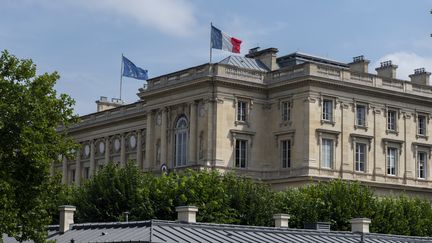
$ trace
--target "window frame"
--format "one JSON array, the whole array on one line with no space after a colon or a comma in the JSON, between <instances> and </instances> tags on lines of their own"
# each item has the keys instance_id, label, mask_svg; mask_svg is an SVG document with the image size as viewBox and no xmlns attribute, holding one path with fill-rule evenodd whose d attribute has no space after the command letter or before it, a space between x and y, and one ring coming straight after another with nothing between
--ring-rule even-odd
<instances>
[{"instance_id":1,"label":"window frame","mask_svg":"<svg viewBox=\"0 0 432 243\"><path fill-rule=\"evenodd\" d=\"M418 150L420 151L417 151L416 162L416 169L417 173L416 178L418 179L425 180L427 177L427 172L428 164L427 166L428 160L428 152L422 150ZM420 154L424 155L423 168L423 176L421 176L421 167Z\"/></svg>"},{"instance_id":2,"label":"window frame","mask_svg":"<svg viewBox=\"0 0 432 243\"><path fill-rule=\"evenodd\" d=\"M368 158L367 160L368 148L368 144L363 142L355 142L354 161L355 172L360 172L364 173L367 171L367 167L366 169ZM364 161L360 161L361 156L361 152L357 149L361 146L363 146L364 147L363 156ZM362 166L360 165L363 165L363 169L361 169Z\"/></svg>"},{"instance_id":3,"label":"window frame","mask_svg":"<svg viewBox=\"0 0 432 243\"><path fill-rule=\"evenodd\" d=\"M357 127L361 127L363 128L367 127L367 105L362 103L356 103L355 106L355 124ZM359 107L362 107L364 109L363 118L362 120L363 124L360 124L359 121Z\"/></svg>"},{"instance_id":4,"label":"window frame","mask_svg":"<svg viewBox=\"0 0 432 243\"><path fill-rule=\"evenodd\" d=\"M323 98L322 100L321 119L323 122L332 123L334 122L334 104L335 100L331 98Z\"/></svg>"},{"instance_id":5,"label":"window frame","mask_svg":"<svg viewBox=\"0 0 432 243\"><path fill-rule=\"evenodd\" d=\"M398 164L399 160L398 156L399 152L399 148L390 146L387 146L386 151L386 175L389 176L397 176L398 172ZM394 151L394 164L392 168L391 161L391 155L390 151ZM391 173L392 171L393 169L393 173Z\"/></svg>"},{"instance_id":6,"label":"window frame","mask_svg":"<svg viewBox=\"0 0 432 243\"><path fill-rule=\"evenodd\" d=\"M292 162L292 143L291 139L284 139L280 141L281 162L281 167L284 169L291 168Z\"/></svg>"},{"instance_id":7,"label":"window frame","mask_svg":"<svg viewBox=\"0 0 432 243\"><path fill-rule=\"evenodd\" d=\"M292 112L292 101L290 100L285 100L281 102L281 118L282 122L288 122L292 120L291 118Z\"/></svg>"},{"instance_id":8,"label":"window frame","mask_svg":"<svg viewBox=\"0 0 432 243\"><path fill-rule=\"evenodd\" d=\"M426 137L427 135L428 130L427 128L428 120L427 115L420 113L418 113L417 116L417 120L416 133L417 137ZM423 120L423 129L421 126L421 120ZM419 118L422 117L422 119ZM423 130L423 132L420 131Z\"/></svg>"},{"instance_id":9,"label":"window frame","mask_svg":"<svg viewBox=\"0 0 432 243\"><path fill-rule=\"evenodd\" d=\"M181 167L186 166L188 162L189 130L189 122L187 118L183 115L177 119L174 129L174 167ZM185 126L182 125L185 124Z\"/></svg>"},{"instance_id":10,"label":"window frame","mask_svg":"<svg viewBox=\"0 0 432 243\"><path fill-rule=\"evenodd\" d=\"M247 168L248 164L248 160L249 156L248 157L249 147L248 149L249 141L246 139L235 139L235 148L234 167L237 168L242 169ZM243 161L245 163L242 163L242 159ZM243 156L243 157L241 156L242 154ZM243 150L244 148L244 152Z\"/></svg>"},{"instance_id":11,"label":"window frame","mask_svg":"<svg viewBox=\"0 0 432 243\"><path fill-rule=\"evenodd\" d=\"M248 102L240 99L241 100L236 100L236 122L246 123L248 120ZM240 104L244 104L244 106L240 106Z\"/></svg>"},{"instance_id":12,"label":"window frame","mask_svg":"<svg viewBox=\"0 0 432 243\"><path fill-rule=\"evenodd\" d=\"M398 110L396 109L392 109L388 108L386 112L386 128L387 132L394 132L394 133L398 132ZM392 123L390 114L394 114L394 119Z\"/></svg>"},{"instance_id":13,"label":"window frame","mask_svg":"<svg viewBox=\"0 0 432 243\"><path fill-rule=\"evenodd\" d=\"M334 165L335 147L335 139L326 137L322 137L324 138L321 138L321 147L320 145L321 156L320 167L326 169L333 169ZM330 154L328 156L330 157L326 157L325 147L326 145L325 141L329 143L328 144L330 147L330 151L329 149ZM326 161L324 160L329 159L329 164L327 167Z\"/></svg>"}]
</instances>

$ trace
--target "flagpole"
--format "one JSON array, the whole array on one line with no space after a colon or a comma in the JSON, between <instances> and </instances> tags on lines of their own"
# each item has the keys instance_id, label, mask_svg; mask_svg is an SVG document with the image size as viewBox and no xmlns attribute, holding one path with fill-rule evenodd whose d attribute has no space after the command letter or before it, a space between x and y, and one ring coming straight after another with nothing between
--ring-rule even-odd
<instances>
[{"instance_id":1,"label":"flagpole","mask_svg":"<svg viewBox=\"0 0 432 243\"><path fill-rule=\"evenodd\" d=\"M209 62L211 65L212 61L212 23L211 21L210 36L210 60Z\"/></svg>"},{"instance_id":2,"label":"flagpole","mask_svg":"<svg viewBox=\"0 0 432 243\"><path fill-rule=\"evenodd\" d=\"M122 52L121 59L121 68L120 83L120 94L119 98L121 102L122 96L122 85L123 69L123 54Z\"/></svg>"}]
</instances>

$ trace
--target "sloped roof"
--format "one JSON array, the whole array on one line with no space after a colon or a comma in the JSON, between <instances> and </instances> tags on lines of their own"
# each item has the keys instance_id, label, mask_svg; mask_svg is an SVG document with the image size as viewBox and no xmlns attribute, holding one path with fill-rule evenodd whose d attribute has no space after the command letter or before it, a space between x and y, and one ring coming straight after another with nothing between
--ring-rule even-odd
<instances>
[{"instance_id":1,"label":"sloped roof","mask_svg":"<svg viewBox=\"0 0 432 243\"><path fill-rule=\"evenodd\" d=\"M74 243L83 242L91 242L95 243L106 242L119 242L176 243L180 242L189 243L272 243L276 242L287 243L362 243L421 243L432 242L432 238L428 237L413 237L377 234L365 234L346 232L293 229L231 225L199 223L194 223L190 224L168 221L151 220L153 221L141 221L137 222L80 224L76 224L72 225L71 229L63 234L51 230L47 240L53 240L59 243L70 243L73 238ZM3 236L4 243L17 243L13 238Z\"/></svg>"},{"instance_id":2,"label":"sloped roof","mask_svg":"<svg viewBox=\"0 0 432 243\"><path fill-rule=\"evenodd\" d=\"M259 71L265 72L269 71L267 67L260 61L252 58L243 57L241 56L232 55L228 57L219 62L221 64L225 64L235 66L241 68Z\"/></svg>"}]
</instances>

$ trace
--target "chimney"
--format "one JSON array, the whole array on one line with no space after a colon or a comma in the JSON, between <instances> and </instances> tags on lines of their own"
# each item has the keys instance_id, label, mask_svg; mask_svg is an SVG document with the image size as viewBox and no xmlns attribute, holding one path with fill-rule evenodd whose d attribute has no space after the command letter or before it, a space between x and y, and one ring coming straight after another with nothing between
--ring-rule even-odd
<instances>
[{"instance_id":1,"label":"chimney","mask_svg":"<svg viewBox=\"0 0 432 243\"><path fill-rule=\"evenodd\" d=\"M363 55L355 57L353 57L353 62L352 62L348 64L351 71L362 73L368 73L368 66L370 62L370 61L366 59L365 60Z\"/></svg>"},{"instance_id":2,"label":"chimney","mask_svg":"<svg viewBox=\"0 0 432 243\"><path fill-rule=\"evenodd\" d=\"M198 208L194 206L178 206L177 208L176 206L176 211L178 214L178 220L179 222L188 223L196 223L196 213L198 212Z\"/></svg>"},{"instance_id":3,"label":"chimney","mask_svg":"<svg viewBox=\"0 0 432 243\"><path fill-rule=\"evenodd\" d=\"M268 48L263 50L259 50L259 47L256 47L249 50L249 54L246 55L247 58L252 58L260 61L271 71L279 69L279 67L276 61L278 49L276 48Z\"/></svg>"},{"instance_id":4,"label":"chimney","mask_svg":"<svg viewBox=\"0 0 432 243\"><path fill-rule=\"evenodd\" d=\"M289 226L289 222L290 216L287 214L274 214L273 217L275 223L275 227L282 228L288 228Z\"/></svg>"},{"instance_id":5,"label":"chimney","mask_svg":"<svg viewBox=\"0 0 432 243\"><path fill-rule=\"evenodd\" d=\"M99 100L96 101L97 107L97 112L103 111L121 106L125 103L120 99L116 98L112 98L110 102L107 97L101 96Z\"/></svg>"},{"instance_id":6,"label":"chimney","mask_svg":"<svg viewBox=\"0 0 432 243\"><path fill-rule=\"evenodd\" d=\"M377 74L378 76L390 78L396 78L396 70L398 66L392 64L392 61L388 60L390 61L381 62L381 63L380 67L376 68Z\"/></svg>"},{"instance_id":7,"label":"chimney","mask_svg":"<svg viewBox=\"0 0 432 243\"><path fill-rule=\"evenodd\" d=\"M431 73L425 71L425 68L414 69L414 74L409 75L410 78L412 83L424 85L429 85L429 80Z\"/></svg>"},{"instance_id":8,"label":"chimney","mask_svg":"<svg viewBox=\"0 0 432 243\"><path fill-rule=\"evenodd\" d=\"M74 212L76 211L76 207L75 206L65 205L61 205L63 206L59 206L60 216L59 227L59 231L60 233L64 233L70 229L70 224L73 224L74 222Z\"/></svg>"},{"instance_id":9,"label":"chimney","mask_svg":"<svg viewBox=\"0 0 432 243\"><path fill-rule=\"evenodd\" d=\"M372 221L368 218L354 218L350 220L351 226L351 231L354 232L365 233L369 233L369 225L371 222Z\"/></svg>"}]
</instances>

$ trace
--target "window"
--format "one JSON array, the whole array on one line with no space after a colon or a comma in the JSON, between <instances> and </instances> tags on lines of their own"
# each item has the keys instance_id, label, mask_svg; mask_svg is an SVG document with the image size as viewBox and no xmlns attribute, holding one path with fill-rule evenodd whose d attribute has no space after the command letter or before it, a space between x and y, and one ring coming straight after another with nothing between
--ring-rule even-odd
<instances>
[{"instance_id":1,"label":"window","mask_svg":"<svg viewBox=\"0 0 432 243\"><path fill-rule=\"evenodd\" d=\"M241 168L245 168L246 167L247 157L247 140L243 140L237 139L236 142L236 150L235 163L235 167Z\"/></svg>"},{"instance_id":2,"label":"window","mask_svg":"<svg viewBox=\"0 0 432 243\"><path fill-rule=\"evenodd\" d=\"M281 141L281 145L282 157L281 155L282 161L282 168L287 168L291 167L291 140L283 140Z\"/></svg>"},{"instance_id":3,"label":"window","mask_svg":"<svg viewBox=\"0 0 432 243\"><path fill-rule=\"evenodd\" d=\"M387 130L394 131L396 131L396 115L397 115L395 110L388 110L387 113Z\"/></svg>"},{"instance_id":4,"label":"window","mask_svg":"<svg viewBox=\"0 0 432 243\"><path fill-rule=\"evenodd\" d=\"M75 182L75 172L76 174L75 169L72 169L70 175L71 176L70 181L71 183Z\"/></svg>"},{"instance_id":5,"label":"window","mask_svg":"<svg viewBox=\"0 0 432 243\"><path fill-rule=\"evenodd\" d=\"M366 156L366 144L360 143L356 143L355 152L355 170L358 172L365 172Z\"/></svg>"},{"instance_id":6,"label":"window","mask_svg":"<svg viewBox=\"0 0 432 243\"><path fill-rule=\"evenodd\" d=\"M426 179L426 171L427 157L427 153L423 152L418 152L417 157L417 168L418 172L417 177L421 179Z\"/></svg>"},{"instance_id":7,"label":"window","mask_svg":"<svg viewBox=\"0 0 432 243\"><path fill-rule=\"evenodd\" d=\"M90 173L90 168L89 167L85 167L84 170L84 177L85 179L89 179L90 175L89 171Z\"/></svg>"},{"instance_id":8,"label":"window","mask_svg":"<svg viewBox=\"0 0 432 243\"><path fill-rule=\"evenodd\" d=\"M418 121L417 132L418 135L426 135L426 117L423 115L418 115L417 120Z\"/></svg>"},{"instance_id":9,"label":"window","mask_svg":"<svg viewBox=\"0 0 432 243\"><path fill-rule=\"evenodd\" d=\"M185 117L181 117L177 122L176 124L175 131L175 166L182 166L186 165L187 161L187 157L188 137L188 123Z\"/></svg>"},{"instance_id":10,"label":"window","mask_svg":"<svg viewBox=\"0 0 432 243\"><path fill-rule=\"evenodd\" d=\"M246 121L247 107L247 103L243 101L238 101L237 104L237 121L241 121L245 122Z\"/></svg>"},{"instance_id":11,"label":"window","mask_svg":"<svg viewBox=\"0 0 432 243\"><path fill-rule=\"evenodd\" d=\"M333 160L333 140L331 139L322 139L322 167L327 168L332 168Z\"/></svg>"},{"instance_id":12,"label":"window","mask_svg":"<svg viewBox=\"0 0 432 243\"><path fill-rule=\"evenodd\" d=\"M364 105L356 105L356 125L359 126L365 127L366 125L366 106Z\"/></svg>"},{"instance_id":13,"label":"window","mask_svg":"<svg viewBox=\"0 0 432 243\"><path fill-rule=\"evenodd\" d=\"M388 147L387 150L387 175L396 175L397 156L397 148Z\"/></svg>"},{"instance_id":14,"label":"window","mask_svg":"<svg viewBox=\"0 0 432 243\"><path fill-rule=\"evenodd\" d=\"M286 102L282 102L282 121L287 121L291 120L291 102L287 101Z\"/></svg>"},{"instance_id":15,"label":"window","mask_svg":"<svg viewBox=\"0 0 432 243\"><path fill-rule=\"evenodd\" d=\"M332 121L333 119L333 101L328 99L325 99L323 102L322 119L326 121Z\"/></svg>"}]
</instances>

